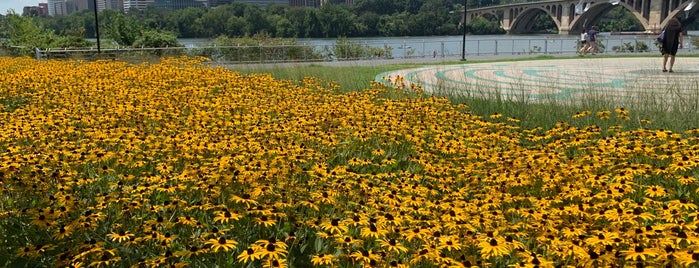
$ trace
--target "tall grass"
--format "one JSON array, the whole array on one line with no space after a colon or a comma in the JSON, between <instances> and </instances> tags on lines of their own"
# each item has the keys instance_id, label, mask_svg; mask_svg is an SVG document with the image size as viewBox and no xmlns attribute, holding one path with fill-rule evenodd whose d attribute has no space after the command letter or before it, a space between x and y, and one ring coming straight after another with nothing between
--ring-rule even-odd
<instances>
[{"instance_id":1,"label":"tall grass","mask_svg":"<svg viewBox=\"0 0 699 268\"><path fill-rule=\"evenodd\" d=\"M493 89L479 83L462 83L453 86L447 81L436 81L438 88L431 94L449 99L454 105L467 105L469 113L486 117L498 113L521 122L521 127L529 129L541 127L545 129L553 127L558 123L570 121L572 116L583 111L613 111L620 108L627 111L629 118L628 127L638 127L654 129L663 129L680 132L699 127L695 116L699 113L699 84L684 84L670 87L661 92L647 92L638 88L625 89L626 95L613 95L606 92L612 92L612 88L586 88L583 94L567 100L563 100L549 96L533 96L529 94L531 85L524 85L524 83L514 83L505 88ZM342 92L366 89L369 86L377 74L393 70L421 67L428 64L403 64L364 66L359 65L339 66L325 66L318 64L304 65L240 66L235 68L243 74L258 73L271 73L275 78L300 81L305 77L315 77L327 82L335 83ZM541 81L538 86L556 88L556 81ZM552 57L538 57L518 60L546 60ZM445 62L441 65L462 64L462 62ZM675 99L668 103L668 98Z\"/></svg>"},{"instance_id":2,"label":"tall grass","mask_svg":"<svg viewBox=\"0 0 699 268\"><path fill-rule=\"evenodd\" d=\"M676 84L664 90L654 91L646 91L641 88L616 89L612 88L585 88L583 92L569 99L562 99L544 96L534 96L530 95L532 85L512 84L509 88L490 90L485 90L479 85L470 85L465 88L466 93L450 90L434 93L438 95L450 99L454 104L466 104L472 113L484 116L499 113L518 120L521 127L528 129L540 127L547 129L553 127L558 123L571 121L574 115L584 111L593 112L623 110L628 111L628 119L622 124L628 128L640 128L665 129L680 132L699 127L699 121L695 118L699 111L699 84ZM554 87L542 81L541 87ZM555 84L556 80L549 83Z\"/></svg>"},{"instance_id":3,"label":"tall grass","mask_svg":"<svg viewBox=\"0 0 699 268\"><path fill-rule=\"evenodd\" d=\"M295 64L259 65L234 65L231 68L243 74L266 73L272 74L275 78L280 79L296 81L301 81L307 77L314 77L327 82L331 82L337 84L342 91L355 91L364 89L369 87L375 76L380 73L392 70L415 67L420 65L411 64L391 65L377 65L371 66L353 65L351 64L347 66L327 66L320 64L299 65Z\"/></svg>"}]
</instances>

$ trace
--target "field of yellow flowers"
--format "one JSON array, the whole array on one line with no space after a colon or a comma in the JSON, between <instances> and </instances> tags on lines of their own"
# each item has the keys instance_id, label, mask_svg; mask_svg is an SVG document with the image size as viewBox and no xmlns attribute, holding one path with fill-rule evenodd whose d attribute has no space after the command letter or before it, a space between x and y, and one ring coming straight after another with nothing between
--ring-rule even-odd
<instances>
[{"instance_id":1,"label":"field of yellow flowers","mask_svg":"<svg viewBox=\"0 0 699 268\"><path fill-rule=\"evenodd\" d=\"M395 87L377 84L360 92L338 94L337 86L310 77L303 81L276 80L269 74L243 75L226 69L206 66L200 59L180 58L140 66L116 61L37 61L27 58L0 58L0 265L15 267L552 267L693 266L699 262L698 187L699 131L677 132L623 127L628 111L582 111L551 129L520 129L517 119L495 114L485 119L468 113L468 107L450 104L446 99L422 95L419 89L403 88L400 78L394 78ZM593 125L577 127L572 123L583 119L621 122L606 130Z\"/></svg>"}]
</instances>

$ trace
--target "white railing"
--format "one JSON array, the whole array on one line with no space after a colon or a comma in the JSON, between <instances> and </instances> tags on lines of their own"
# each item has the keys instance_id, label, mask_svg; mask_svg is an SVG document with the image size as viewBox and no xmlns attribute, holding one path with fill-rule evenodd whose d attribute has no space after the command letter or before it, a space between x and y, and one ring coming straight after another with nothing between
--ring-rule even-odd
<instances>
[{"instance_id":1,"label":"white railing","mask_svg":"<svg viewBox=\"0 0 699 268\"><path fill-rule=\"evenodd\" d=\"M322 45L302 44L298 45L220 46L193 47L145 48L109 48L98 51L94 48L82 49L36 49L36 59L80 59L117 58L143 60L149 57L178 56L204 56L220 63L266 63L291 62L336 61L382 59L457 57L462 55L463 46L461 41L432 41L408 40L399 42L373 43L362 42L346 44L328 44ZM466 41L466 56L503 55L528 55L575 54L579 48L578 39L570 36L560 37L532 38L492 39L479 40L477 36L469 36ZM619 53L660 53L655 41L655 36L647 36L610 36L602 37L600 43L600 53L612 54ZM692 51L690 38L686 38L685 51Z\"/></svg>"}]
</instances>

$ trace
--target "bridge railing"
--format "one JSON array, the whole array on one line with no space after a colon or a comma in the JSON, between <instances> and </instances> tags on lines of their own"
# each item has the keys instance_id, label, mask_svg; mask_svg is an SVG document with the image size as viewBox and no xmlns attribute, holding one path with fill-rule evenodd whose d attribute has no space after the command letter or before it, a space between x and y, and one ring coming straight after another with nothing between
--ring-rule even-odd
<instances>
[{"instance_id":1,"label":"bridge railing","mask_svg":"<svg viewBox=\"0 0 699 268\"><path fill-rule=\"evenodd\" d=\"M331 44L319 45L310 44L275 46L181 47L161 48L124 48L102 49L100 55L95 48L81 49L36 49L35 54L37 59L80 59L117 58L127 60L144 61L161 57L186 55L207 57L216 62L231 64L261 63L299 62L386 59L419 58L436 58L459 57L462 53L462 42L454 40L438 41L413 39L401 41L378 43L364 43L360 46ZM481 39L477 36L469 36L466 40L466 56L576 54L579 48L579 40L573 36L553 37L519 37L496 39ZM658 53L659 49L655 43L655 36L602 36L599 41L600 53ZM685 51L692 51L691 42L685 42Z\"/></svg>"}]
</instances>

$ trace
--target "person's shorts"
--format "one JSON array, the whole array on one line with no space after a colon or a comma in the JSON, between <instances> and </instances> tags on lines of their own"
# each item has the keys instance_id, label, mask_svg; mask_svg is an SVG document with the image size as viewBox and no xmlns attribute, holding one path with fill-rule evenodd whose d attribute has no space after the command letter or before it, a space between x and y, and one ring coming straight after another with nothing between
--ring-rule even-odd
<instances>
[{"instance_id":1,"label":"person's shorts","mask_svg":"<svg viewBox=\"0 0 699 268\"><path fill-rule=\"evenodd\" d=\"M581 40L581 44L585 44L588 42L585 40Z\"/></svg>"}]
</instances>

